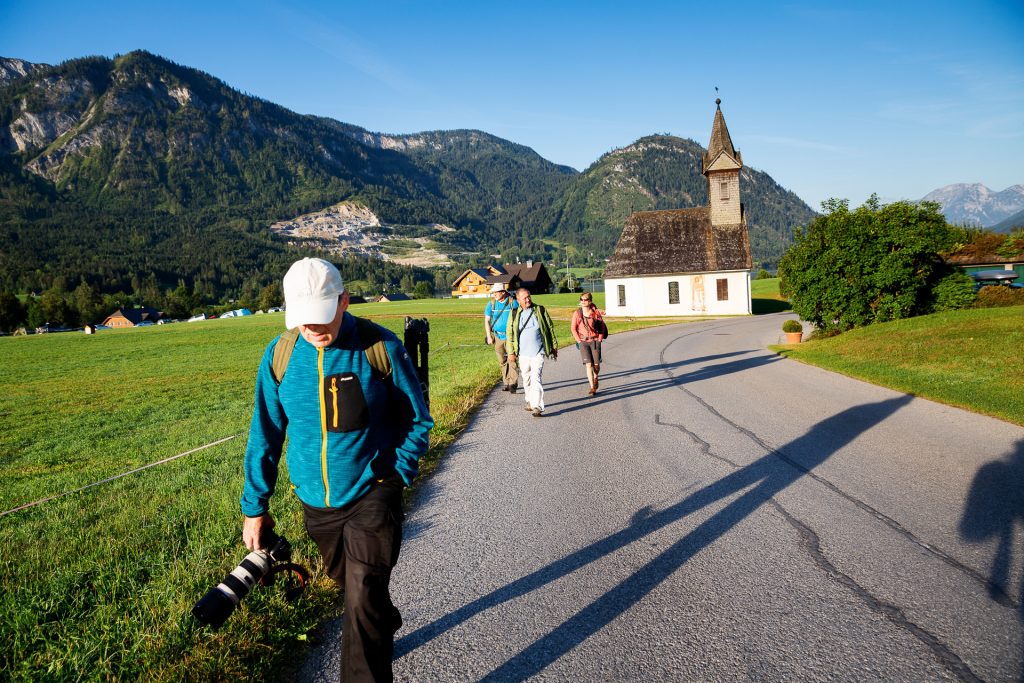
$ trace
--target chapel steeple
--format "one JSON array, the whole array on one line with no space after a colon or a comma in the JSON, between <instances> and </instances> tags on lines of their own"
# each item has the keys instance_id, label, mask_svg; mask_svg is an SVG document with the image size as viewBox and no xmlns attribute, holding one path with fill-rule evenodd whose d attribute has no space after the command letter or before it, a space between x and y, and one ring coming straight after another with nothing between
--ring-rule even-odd
<instances>
[{"instance_id":1,"label":"chapel steeple","mask_svg":"<svg viewBox=\"0 0 1024 683\"><path fill-rule=\"evenodd\" d=\"M739 194L739 175L743 166L741 153L734 147L720 107L721 99L716 99L716 110L708 150L703 156L702 173L707 177L709 205L712 225L740 225L743 221L743 209Z\"/></svg>"}]
</instances>

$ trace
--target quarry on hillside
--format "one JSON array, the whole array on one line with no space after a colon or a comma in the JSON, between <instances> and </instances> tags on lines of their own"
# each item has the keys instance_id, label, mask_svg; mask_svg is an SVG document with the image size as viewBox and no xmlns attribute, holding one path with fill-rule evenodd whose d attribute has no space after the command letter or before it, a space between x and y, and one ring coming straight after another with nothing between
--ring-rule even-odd
<instances>
[{"instance_id":1,"label":"quarry on hillside","mask_svg":"<svg viewBox=\"0 0 1024 683\"><path fill-rule=\"evenodd\" d=\"M452 264L450 257L430 246L432 240L428 237L392 237L393 227L385 224L367 207L349 202L342 202L321 210L272 224L269 230L283 237L292 245L299 244L316 247L338 255L357 254L391 261L405 265L424 267L445 266ZM444 225L436 224L431 226L437 232L448 232L454 229Z\"/></svg>"}]
</instances>

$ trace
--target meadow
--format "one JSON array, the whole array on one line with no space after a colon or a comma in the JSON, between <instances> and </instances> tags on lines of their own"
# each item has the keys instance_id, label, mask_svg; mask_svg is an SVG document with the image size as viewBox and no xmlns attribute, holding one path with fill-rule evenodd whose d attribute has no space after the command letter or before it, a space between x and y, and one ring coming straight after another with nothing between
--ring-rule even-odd
<instances>
[{"instance_id":1,"label":"meadow","mask_svg":"<svg viewBox=\"0 0 1024 683\"><path fill-rule=\"evenodd\" d=\"M313 579L301 600L286 604L279 588L256 588L219 632L201 627L189 613L196 601L244 557L238 502L256 366L267 343L284 329L283 313L85 334L69 333L0 339L0 512L65 492L74 493L0 516L5 548L0 563L0 680L274 680L303 657L303 644L321 621L339 610L339 592L319 571L316 549L302 530L300 505L283 484L271 504L280 531L293 542L296 561L313 569ZM401 334L405 315L430 321L431 411L437 423L421 471L428 474L499 378L492 350L483 343L482 299L428 300L353 306L352 310ZM571 341L567 322L578 298L575 294L537 296L555 318L563 346ZM171 461L97 485L92 484L223 439L227 440ZM609 321L612 333L675 320Z\"/></svg>"}]
</instances>

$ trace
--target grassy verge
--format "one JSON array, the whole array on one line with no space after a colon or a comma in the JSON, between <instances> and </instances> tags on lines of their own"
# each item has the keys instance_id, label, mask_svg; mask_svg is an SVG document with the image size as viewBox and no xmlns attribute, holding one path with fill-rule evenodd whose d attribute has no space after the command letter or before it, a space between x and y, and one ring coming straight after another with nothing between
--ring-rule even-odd
<instances>
[{"instance_id":1,"label":"grassy verge","mask_svg":"<svg viewBox=\"0 0 1024 683\"><path fill-rule=\"evenodd\" d=\"M752 312L756 315L786 311L790 309L790 304L779 292L779 278L751 280Z\"/></svg>"},{"instance_id":2,"label":"grassy verge","mask_svg":"<svg viewBox=\"0 0 1024 683\"><path fill-rule=\"evenodd\" d=\"M783 355L827 369L951 405L965 408L1024 425L1024 325L1024 307L954 311L870 326L830 338L813 340L798 345L771 347Z\"/></svg>"},{"instance_id":3,"label":"grassy verge","mask_svg":"<svg viewBox=\"0 0 1024 683\"><path fill-rule=\"evenodd\" d=\"M242 480L241 468L257 363L266 344L284 328L282 314L104 332L93 336L69 333L0 339L0 512L37 499L72 490L229 436L239 435L224 444L0 518L5 547L0 562L0 680L270 680L303 654L306 635L338 606L338 591L319 570L317 551L302 529L300 505L283 482L272 504L279 528L294 544L296 561L315 570L303 600L285 605L280 590L256 588L218 633L200 628L189 613L193 604L243 558L238 503ZM406 314L431 320L431 409L437 423L422 471L429 472L499 378L492 350L483 344L483 299L429 300L354 306L352 311L400 333ZM536 297L553 313L563 345L569 342L568 319L579 297L571 294ZM609 320L612 333L676 320Z\"/></svg>"}]
</instances>

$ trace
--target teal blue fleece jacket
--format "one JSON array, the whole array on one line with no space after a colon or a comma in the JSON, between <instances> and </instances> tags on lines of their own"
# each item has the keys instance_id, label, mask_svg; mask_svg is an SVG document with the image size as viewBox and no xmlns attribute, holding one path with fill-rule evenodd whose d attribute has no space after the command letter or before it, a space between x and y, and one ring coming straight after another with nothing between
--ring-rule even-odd
<instances>
[{"instance_id":1,"label":"teal blue fleece jacket","mask_svg":"<svg viewBox=\"0 0 1024 683\"><path fill-rule=\"evenodd\" d=\"M266 348L257 374L254 407L244 462L245 482L240 506L244 515L252 517L266 513L276 485L279 463L287 434L288 444L286 457L289 475L296 494L304 503L319 508L340 507L363 496L376 480L397 473L409 486L418 471L418 460L426 451L433 421L424 402L416 371L403 345L391 331L380 328L393 371L387 379L376 376L359 340L355 318L345 312L337 341L323 349L318 349L299 336L280 386L274 379L271 368L277 337Z\"/></svg>"}]
</instances>

